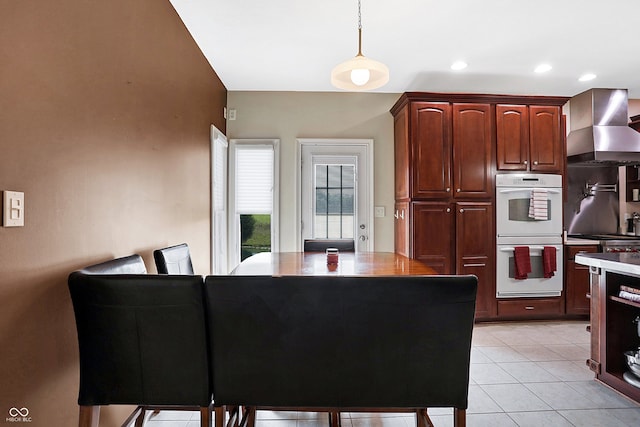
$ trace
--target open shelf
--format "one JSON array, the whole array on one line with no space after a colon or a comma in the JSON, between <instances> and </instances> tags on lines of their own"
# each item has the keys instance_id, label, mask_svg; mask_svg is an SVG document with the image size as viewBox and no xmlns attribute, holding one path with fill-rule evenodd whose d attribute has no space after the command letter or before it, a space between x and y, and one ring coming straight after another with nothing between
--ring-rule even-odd
<instances>
[{"instance_id":1,"label":"open shelf","mask_svg":"<svg viewBox=\"0 0 640 427\"><path fill-rule=\"evenodd\" d=\"M634 307L639 308L640 308L640 302L638 302L632 301L627 299L611 295L613 296L609 296L609 299L616 302Z\"/></svg>"}]
</instances>

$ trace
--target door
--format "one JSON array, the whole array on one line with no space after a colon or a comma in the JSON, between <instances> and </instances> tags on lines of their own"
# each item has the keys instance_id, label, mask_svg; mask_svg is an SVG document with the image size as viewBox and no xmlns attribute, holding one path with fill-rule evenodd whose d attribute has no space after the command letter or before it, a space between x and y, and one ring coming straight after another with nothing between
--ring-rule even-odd
<instances>
[{"instance_id":1,"label":"door","mask_svg":"<svg viewBox=\"0 0 640 427\"><path fill-rule=\"evenodd\" d=\"M300 192L301 210L301 231L300 248L304 239L354 239L356 252L373 251L373 233L372 160L373 140L298 140L301 166Z\"/></svg>"},{"instance_id":2,"label":"door","mask_svg":"<svg viewBox=\"0 0 640 427\"><path fill-rule=\"evenodd\" d=\"M212 198L211 243L212 247L211 252L211 268L212 274L228 274L228 260L227 251L228 243L227 210L228 196L227 174L228 166L228 144L226 136L217 129L212 126L211 131L211 160Z\"/></svg>"},{"instance_id":3,"label":"door","mask_svg":"<svg viewBox=\"0 0 640 427\"><path fill-rule=\"evenodd\" d=\"M560 107L546 106L529 106L530 132L530 147L531 171L544 172L554 172L558 173L562 171L564 162L563 145L560 134Z\"/></svg>"}]
</instances>

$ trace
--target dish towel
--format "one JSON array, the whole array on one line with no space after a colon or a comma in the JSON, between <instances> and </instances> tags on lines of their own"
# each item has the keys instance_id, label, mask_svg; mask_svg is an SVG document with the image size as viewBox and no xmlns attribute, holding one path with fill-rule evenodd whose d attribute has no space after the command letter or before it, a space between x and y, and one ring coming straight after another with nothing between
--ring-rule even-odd
<instances>
[{"instance_id":1,"label":"dish towel","mask_svg":"<svg viewBox=\"0 0 640 427\"><path fill-rule=\"evenodd\" d=\"M548 194L546 189L532 189L531 194L530 203L528 216L536 220L548 220L548 209L547 204L548 198Z\"/></svg>"},{"instance_id":2,"label":"dish towel","mask_svg":"<svg viewBox=\"0 0 640 427\"><path fill-rule=\"evenodd\" d=\"M543 246L543 272L544 278L549 278L553 277L556 270L557 270L556 257L556 248L549 246Z\"/></svg>"},{"instance_id":3,"label":"dish towel","mask_svg":"<svg viewBox=\"0 0 640 427\"><path fill-rule=\"evenodd\" d=\"M515 279L520 280L525 280L531 271L531 265L529 247L527 246L515 246L514 249L515 278Z\"/></svg>"}]
</instances>

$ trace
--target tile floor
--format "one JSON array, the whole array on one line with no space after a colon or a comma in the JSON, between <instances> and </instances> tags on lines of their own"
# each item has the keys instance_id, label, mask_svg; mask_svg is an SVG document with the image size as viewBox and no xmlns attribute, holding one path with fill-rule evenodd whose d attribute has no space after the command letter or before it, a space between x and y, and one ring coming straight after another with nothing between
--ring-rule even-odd
<instances>
[{"instance_id":1,"label":"tile floor","mask_svg":"<svg viewBox=\"0 0 640 427\"><path fill-rule=\"evenodd\" d=\"M563 321L559 322L530 322L477 324L474 329L470 374L469 405L467 412L468 427L581 426L615 427L620 426L640 426L640 406L593 380L593 374L584 364L589 355L589 335L584 321ZM257 427L328 427L328 419L326 413L286 412L258 411ZM342 413L343 427L415 427L415 417L410 414L396 414ZM147 427L199 427L199 416L198 412L162 411L147 421ZM453 426L452 409L429 409L430 417L437 427Z\"/></svg>"}]
</instances>

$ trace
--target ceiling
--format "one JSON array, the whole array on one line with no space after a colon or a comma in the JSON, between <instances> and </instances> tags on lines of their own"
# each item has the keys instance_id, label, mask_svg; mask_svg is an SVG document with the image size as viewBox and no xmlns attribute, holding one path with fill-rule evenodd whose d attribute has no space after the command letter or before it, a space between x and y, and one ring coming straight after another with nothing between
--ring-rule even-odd
<instances>
[{"instance_id":1,"label":"ceiling","mask_svg":"<svg viewBox=\"0 0 640 427\"><path fill-rule=\"evenodd\" d=\"M374 92L398 93L412 91L572 96L592 87L629 89L629 98L640 98L640 40L637 21L640 14L639 0L392 0L362 0L363 55L387 64L390 70L390 82ZM357 52L357 0L170 0L204 54L229 91L342 91L331 86L330 73L334 66L355 56ZM460 71L450 70L451 63L462 59L469 67ZM538 75L533 69L541 63L549 63L554 68ZM586 72L598 75L593 81L581 82L577 79Z\"/></svg>"}]
</instances>

